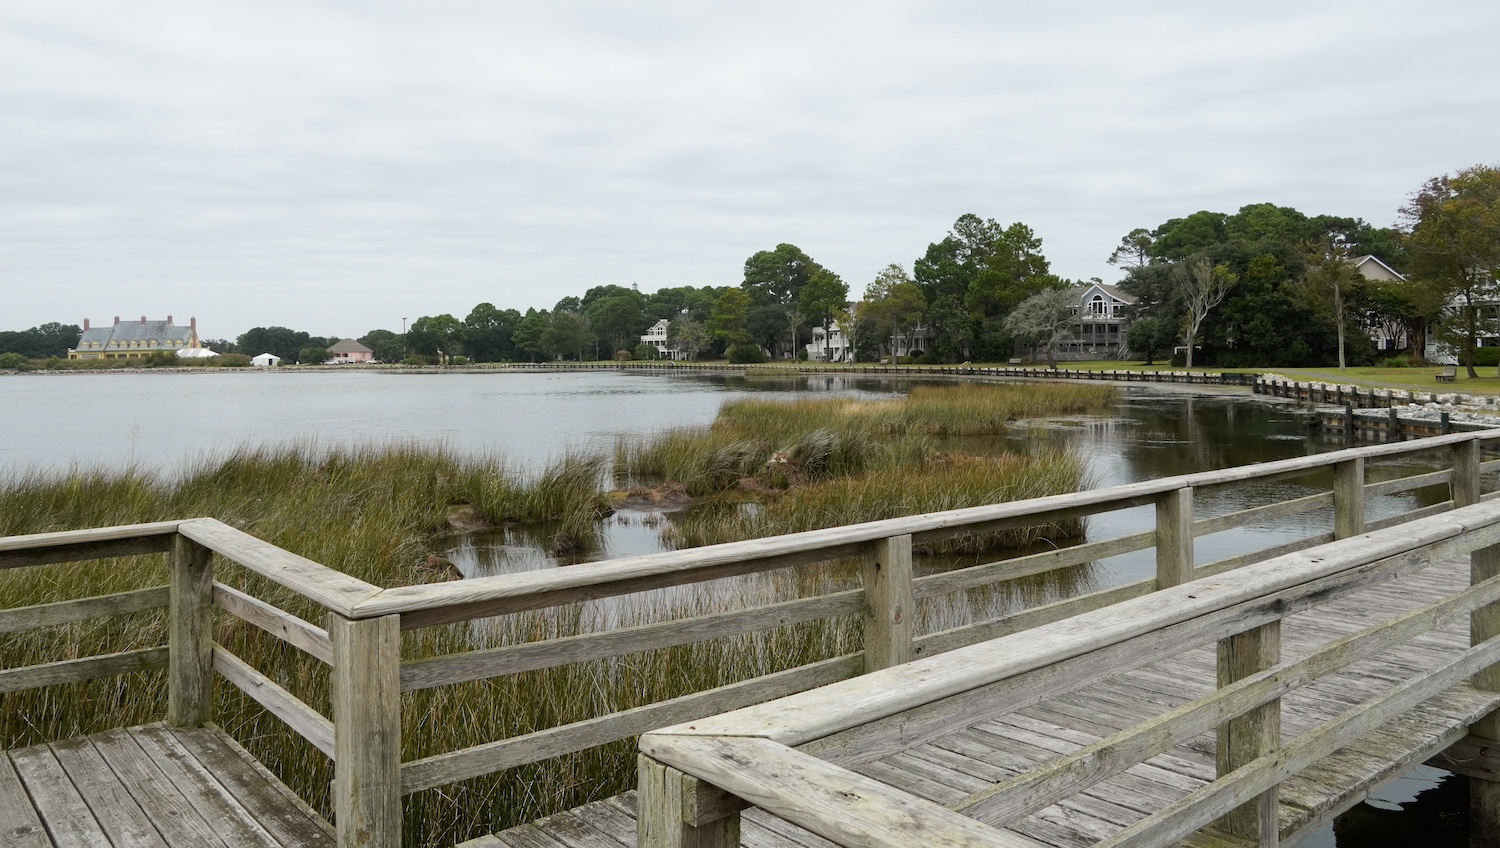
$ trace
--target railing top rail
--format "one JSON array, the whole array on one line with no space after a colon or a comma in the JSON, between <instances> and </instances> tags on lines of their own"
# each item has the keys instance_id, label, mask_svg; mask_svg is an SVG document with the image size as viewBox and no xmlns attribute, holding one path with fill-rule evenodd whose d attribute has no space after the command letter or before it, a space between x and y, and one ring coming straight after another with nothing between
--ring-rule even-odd
<instances>
[{"instance_id":1,"label":"railing top rail","mask_svg":"<svg viewBox=\"0 0 1500 848\"><path fill-rule=\"evenodd\" d=\"M352 613L359 618L411 613L486 604L485 615L550 605L556 602L610 596L681 582L682 575L701 572L697 580L723 576L731 566L744 566L742 573L848 555L860 544L900 535L933 535L946 531L962 532L963 528L1064 511L1106 511L1135 505L1167 491L1218 485L1313 470L1356 458L1373 459L1439 448L1476 440L1500 439L1500 430L1436 436L1416 441L1355 448L1053 496L861 523L838 527L576 565L565 568L387 589L353 605ZM462 620L462 613L445 620Z\"/></svg>"},{"instance_id":2,"label":"railing top rail","mask_svg":"<svg viewBox=\"0 0 1500 848\"><path fill-rule=\"evenodd\" d=\"M172 535L177 532L182 520L156 522L79 530L52 532L5 537L0 537L0 553L41 551L49 548L82 545L130 539Z\"/></svg>"},{"instance_id":3,"label":"railing top rail","mask_svg":"<svg viewBox=\"0 0 1500 848\"><path fill-rule=\"evenodd\" d=\"M1490 502L1335 542L1310 550L1286 555L1216 577L1202 579L992 641L983 642L756 706L657 731L661 734L764 737L788 746L795 746L1120 643L1136 637L1300 585L1396 557L1429 554L1425 549L1466 536L1462 548L1467 551L1500 543L1500 503Z\"/></svg>"},{"instance_id":4,"label":"railing top rail","mask_svg":"<svg viewBox=\"0 0 1500 848\"><path fill-rule=\"evenodd\" d=\"M321 604L328 609L348 617L352 616L355 604L379 594L382 588L292 553L212 518L201 518L180 522L178 533L254 572Z\"/></svg>"}]
</instances>

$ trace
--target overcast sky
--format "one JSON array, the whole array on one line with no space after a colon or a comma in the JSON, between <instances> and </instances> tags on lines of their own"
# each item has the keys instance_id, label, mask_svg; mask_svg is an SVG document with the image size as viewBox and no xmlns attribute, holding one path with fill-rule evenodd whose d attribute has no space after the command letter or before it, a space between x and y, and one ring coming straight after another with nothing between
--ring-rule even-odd
<instances>
[{"instance_id":1,"label":"overcast sky","mask_svg":"<svg viewBox=\"0 0 1500 848\"><path fill-rule=\"evenodd\" d=\"M1124 232L1206 208L1223 212L1263 201L1392 225L1401 202L1427 178L1472 164L1500 162L1500 2L1015 3L315 2L0 2L0 330L123 316L197 316L204 337L232 337L255 325L281 324L317 334L356 335L430 313L463 316L479 301L525 310L604 283L656 287L737 284L747 255L790 241L844 277L856 294L887 263L910 264L964 212L1033 226L1059 275L1117 279L1105 259Z\"/></svg>"}]
</instances>

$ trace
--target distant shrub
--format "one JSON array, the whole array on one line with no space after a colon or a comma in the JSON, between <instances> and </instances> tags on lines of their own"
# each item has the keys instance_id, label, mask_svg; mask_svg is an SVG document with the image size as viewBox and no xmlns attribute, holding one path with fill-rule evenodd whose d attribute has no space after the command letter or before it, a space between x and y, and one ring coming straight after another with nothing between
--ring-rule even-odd
<instances>
[{"instance_id":1,"label":"distant shrub","mask_svg":"<svg viewBox=\"0 0 1500 848\"><path fill-rule=\"evenodd\" d=\"M236 368L249 367L253 364L250 355L236 353L219 354L210 361L214 367L232 367Z\"/></svg>"},{"instance_id":2,"label":"distant shrub","mask_svg":"<svg viewBox=\"0 0 1500 848\"><path fill-rule=\"evenodd\" d=\"M1381 363L1382 367L1393 368L1402 368L1411 367L1412 363L1410 355L1404 354L1385 358Z\"/></svg>"},{"instance_id":3,"label":"distant shrub","mask_svg":"<svg viewBox=\"0 0 1500 848\"><path fill-rule=\"evenodd\" d=\"M402 364L412 366L424 366L431 365L430 358L422 355L413 353L408 355L402 360Z\"/></svg>"},{"instance_id":4,"label":"distant shrub","mask_svg":"<svg viewBox=\"0 0 1500 848\"><path fill-rule=\"evenodd\" d=\"M454 355L448 359L450 365L464 365L468 363L468 357L461 355Z\"/></svg>"},{"instance_id":5,"label":"distant shrub","mask_svg":"<svg viewBox=\"0 0 1500 848\"><path fill-rule=\"evenodd\" d=\"M629 361L635 358L631 351L624 349L619 349L614 354L614 359L617 361Z\"/></svg>"},{"instance_id":6,"label":"distant shrub","mask_svg":"<svg viewBox=\"0 0 1500 848\"><path fill-rule=\"evenodd\" d=\"M643 361L654 361L661 358L661 354L655 346L647 343L641 343L636 346L633 353L635 359Z\"/></svg>"},{"instance_id":7,"label":"distant shrub","mask_svg":"<svg viewBox=\"0 0 1500 848\"><path fill-rule=\"evenodd\" d=\"M1184 367L1186 363L1186 352L1178 352L1173 354L1170 360L1170 364L1175 367Z\"/></svg>"},{"instance_id":8,"label":"distant shrub","mask_svg":"<svg viewBox=\"0 0 1500 848\"><path fill-rule=\"evenodd\" d=\"M149 367L168 367L178 365L178 358L175 351L154 351L146 359L145 364Z\"/></svg>"},{"instance_id":9,"label":"distant shrub","mask_svg":"<svg viewBox=\"0 0 1500 848\"><path fill-rule=\"evenodd\" d=\"M1473 364L1476 366L1495 366L1500 365L1500 347L1485 347L1474 350Z\"/></svg>"},{"instance_id":10,"label":"distant shrub","mask_svg":"<svg viewBox=\"0 0 1500 848\"><path fill-rule=\"evenodd\" d=\"M29 361L24 355L13 352L8 352L0 355L0 369L25 371L30 370L32 367Z\"/></svg>"},{"instance_id":11,"label":"distant shrub","mask_svg":"<svg viewBox=\"0 0 1500 848\"><path fill-rule=\"evenodd\" d=\"M766 356L759 346L749 343L738 343L730 346L726 354L728 362L732 364L747 364L762 363L766 361Z\"/></svg>"},{"instance_id":12,"label":"distant shrub","mask_svg":"<svg viewBox=\"0 0 1500 848\"><path fill-rule=\"evenodd\" d=\"M806 361L808 358L807 350L803 349L799 349L796 354L796 359L800 361Z\"/></svg>"}]
</instances>

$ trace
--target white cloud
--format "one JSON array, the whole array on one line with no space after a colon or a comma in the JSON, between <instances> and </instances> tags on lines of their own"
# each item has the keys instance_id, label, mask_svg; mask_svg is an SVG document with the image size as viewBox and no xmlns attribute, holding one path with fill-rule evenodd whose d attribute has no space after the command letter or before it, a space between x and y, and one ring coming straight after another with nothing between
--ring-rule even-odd
<instances>
[{"instance_id":1,"label":"white cloud","mask_svg":"<svg viewBox=\"0 0 1500 848\"><path fill-rule=\"evenodd\" d=\"M1066 3L1017 9L989 3L512 4L56 2L0 9L0 280L4 330L107 313L196 314L208 335L233 335L255 324L280 323L315 332L352 334L421 314L464 313L476 302L539 307L598 283L733 284L748 253L791 240L860 287L889 261L911 262L963 212L1033 225L1059 274L1110 276L1103 259L1123 232L1193 212L1267 201L1390 224L1403 198L1427 177L1494 157L1500 81L1486 36L1500 24L1500 7L1476 3L1266 3L1222 9L1195 4Z\"/></svg>"}]
</instances>

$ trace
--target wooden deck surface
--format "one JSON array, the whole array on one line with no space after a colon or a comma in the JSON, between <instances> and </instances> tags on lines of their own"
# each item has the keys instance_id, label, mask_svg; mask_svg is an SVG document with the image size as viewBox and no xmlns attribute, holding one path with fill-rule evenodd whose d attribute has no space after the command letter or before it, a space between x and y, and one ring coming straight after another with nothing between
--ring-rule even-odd
<instances>
[{"instance_id":1,"label":"wooden deck surface","mask_svg":"<svg viewBox=\"0 0 1500 848\"><path fill-rule=\"evenodd\" d=\"M217 728L183 730L154 725L108 731L85 738L15 749L0 754L0 844L22 848L96 846L115 848L222 847L334 846L333 829Z\"/></svg>"},{"instance_id":2,"label":"wooden deck surface","mask_svg":"<svg viewBox=\"0 0 1500 848\"><path fill-rule=\"evenodd\" d=\"M1212 646L1179 654L1093 684L1068 695L942 737L903 752L859 767L855 770L938 803L952 803L1018 773L1210 693L1215 685L1216 658ZM1500 696L1461 686L1403 716L1282 785L1279 810L1283 844L1289 845L1363 799L1366 793L1437 754L1465 735L1469 723L1500 705ZM1214 735L1209 733L1012 825L1012 831L1056 848L1077 848L1094 844L1215 778ZM1384 691L1417 669L1430 669L1468 646L1467 620L1462 619L1373 660L1359 663L1283 698L1283 738L1290 739ZM1436 564L1421 572L1339 599L1285 620L1282 659L1297 660L1322 645L1431 602L1469 585L1467 561ZM634 795L629 793L465 843L466 848L618 848L635 846ZM819 848L833 844L759 811L745 813L741 843L748 848ZM1237 845L1239 841L1201 834L1189 843L1200 847Z\"/></svg>"}]
</instances>

